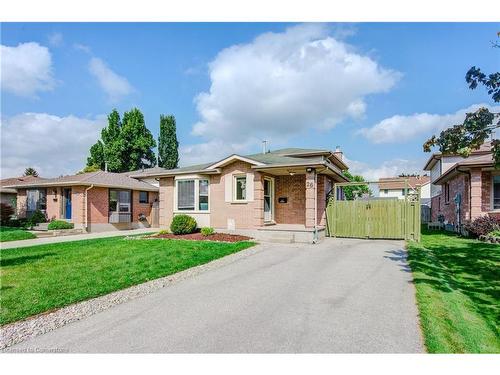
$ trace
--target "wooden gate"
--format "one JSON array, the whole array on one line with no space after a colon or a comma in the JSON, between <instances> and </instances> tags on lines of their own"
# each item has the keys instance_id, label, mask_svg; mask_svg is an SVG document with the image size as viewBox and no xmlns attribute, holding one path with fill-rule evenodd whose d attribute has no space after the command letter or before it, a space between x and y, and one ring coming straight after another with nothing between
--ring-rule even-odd
<instances>
[{"instance_id":1,"label":"wooden gate","mask_svg":"<svg viewBox=\"0 0 500 375\"><path fill-rule=\"evenodd\" d=\"M419 192L415 194L407 194L404 199L371 199L341 200L338 193L331 196L328 200L326 209L327 227L327 235L334 237L369 238L376 239L409 239L420 241L421 218ZM340 187L336 186L334 191ZM336 184L345 186L346 184Z\"/></svg>"}]
</instances>

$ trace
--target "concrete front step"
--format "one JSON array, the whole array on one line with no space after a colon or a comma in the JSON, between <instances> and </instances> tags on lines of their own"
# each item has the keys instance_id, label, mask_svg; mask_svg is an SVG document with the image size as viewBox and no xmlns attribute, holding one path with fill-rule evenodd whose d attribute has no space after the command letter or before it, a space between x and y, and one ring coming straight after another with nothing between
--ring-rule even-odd
<instances>
[{"instance_id":1,"label":"concrete front step","mask_svg":"<svg viewBox=\"0 0 500 375\"><path fill-rule=\"evenodd\" d=\"M30 231L33 233L39 238L53 237L60 236L66 236L71 235L82 234L84 230L80 229L66 229L64 230L55 230L35 231Z\"/></svg>"}]
</instances>

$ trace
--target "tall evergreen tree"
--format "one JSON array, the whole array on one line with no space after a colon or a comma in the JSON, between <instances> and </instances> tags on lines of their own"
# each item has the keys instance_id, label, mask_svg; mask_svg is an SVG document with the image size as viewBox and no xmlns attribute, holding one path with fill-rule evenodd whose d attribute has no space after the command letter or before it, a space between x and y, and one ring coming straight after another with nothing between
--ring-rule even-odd
<instances>
[{"instance_id":1,"label":"tall evergreen tree","mask_svg":"<svg viewBox=\"0 0 500 375\"><path fill-rule=\"evenodd\" d=\"M179 145L176 134L176 121L174 115L160 115L160 129L158 143L158 166L168 169L177 168L179 160L178 149L178 145Z\"/></svg>"},{"instance_id":2,"label":"tall evergreen tree","mask_svg":"<svg viewBox=\"0 0 500 375\"><path fill-rule=\"evenodd\" d=\"M108 171L113 172L124 172L149 167L155 166L156 162L156 158L152 149L157 145L150 131L146 128L143 115L136 107L130 111L124 113L122 121L118 112L115 108L108 116L108 126L101 131L101 140L99 140L90 148L90 156L87 160L87 167L98 167L104 171L106 163Z\"/></svg>"}]
</instances>

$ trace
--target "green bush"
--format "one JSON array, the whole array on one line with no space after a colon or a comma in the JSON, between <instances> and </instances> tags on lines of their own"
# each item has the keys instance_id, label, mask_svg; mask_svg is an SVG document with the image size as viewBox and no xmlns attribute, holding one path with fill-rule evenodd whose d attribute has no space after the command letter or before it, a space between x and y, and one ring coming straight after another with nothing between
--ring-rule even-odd
<instances>
[{"instance_id":1,"label":"green bush","mask_svg":"<svg viewBox=\"0 0 500 375\"><path fill-rule=\"evenodd\" d=\"M202 228L201 229L201 234L204 236L209 236L215 233L214 229L211 227L204 227Z\"/></svg>"},{"instance_id":2,"label":"green bush","mask_svg":"<svg viewBox=\"0 0 500 375\"><path fill-rule=\"evenodd\" d=\"M169 234L169 231L165 229L161 230L157 233L160 235L164 235Z\"/></svg>"},{"instance_id":3,"label":"green bush","mask_svg":"<svg viewBox=\"0 0 500 375\"><path fill-rule=\"evenodd\" d=\"M40 210L36 210L28 220L27 226L32 227L40 223L43 223L47 221L45 214L41 211Z\"/></svg>"},{"instance_id":4,"label":"green bush","mask_svg":"<svg viewBox=\"0 0 500 375\"><path fill-rule=\"evenodd\" d=\"M487 234L492 237L496 237L500 238L500 230L495 230L489 233Z\"/></svg>"},{"instance_id":5,"label":"green bush","mask_svg":"<svg viewBox=\"0 0 500 375\"><path fill-rule=\"evenodd\" d=\"M184 234L188 234L192 233L196 230L197 224L194 218L184 214L179 215L175 215L171 223L170 228L171 232L177 235Z\"/></svg>"},{"instance_id":6,"label":"green bush","mask_svg":"<svg viewBox=\"0 0 500 375\"><path fill-rule=\"evenodd\" d=\"M71 229L73 229L75 224L60 220L52 220L48 225L48 229L51 230Z\"/></svg>"}]
</instances>

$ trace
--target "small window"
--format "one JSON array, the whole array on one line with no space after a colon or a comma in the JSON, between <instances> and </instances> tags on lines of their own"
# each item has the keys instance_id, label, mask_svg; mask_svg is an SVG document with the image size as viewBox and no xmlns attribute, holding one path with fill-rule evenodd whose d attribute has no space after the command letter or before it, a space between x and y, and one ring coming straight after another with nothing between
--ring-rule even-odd
<instances>
[{"instance_id":1,"label":"small window","mask_svg":"<svg viewBox=\"0 0 500 375\"><path fill-rule=\"evenodd\" d=\"M246 200L246 176L235 176L235 193L234 200L237 201L242 201Z\"/></svg>"},{"instance_id":2,"label":"small window","mask_svg":"<svg viewBox=\"0 0 500 375\"><path fill-rule=\"evenodd\" d=\"M207 211L209 207L209 198L208 191L209 181L207 180L199 180L199 210L202 211Z\"/></svg>"},{"instance_id":3,"label":"small window","mask_svg":"<svg viewBox=\"0 0 500 375\"><path fill-rule=\"evenodd\" d=\"M384 194L388 194L388 189L384 189Z\"/></svg>"},{"instance_id":4,"label":"small window","mask_svg":"<svg viewBox=\"0 0 500 375\"><path fill-rule=\"evenodd\" d=\"M493 209L500 209L500 175L497 175L493 176L493 184L492 182L493 188L492 186L493 192Z\"/></svg>"},{"instance_id":5,"label":"small window","mask_svg":"<svg viewBox=\"0 0 500 375\"><path fill-rule=\"evenodd\" d=\"M140 191L139 194L139 203L149 203L149 195L147 191Z\"/></svg>"},{"instance_id":6,"label":"small window","mask_svg":"<svg viewBox=\"0 0 500 375\"><path fill-rule=\"evenodd\" d=\"M445 203L449 203L450 199L450 188L449 183L445 183L444 187L445 197Z\"/></svg>"}]
</instances>

